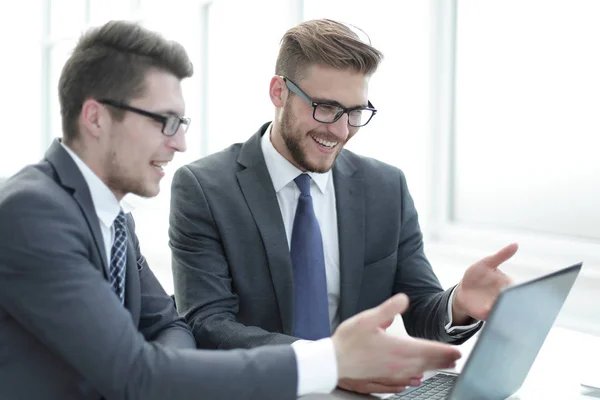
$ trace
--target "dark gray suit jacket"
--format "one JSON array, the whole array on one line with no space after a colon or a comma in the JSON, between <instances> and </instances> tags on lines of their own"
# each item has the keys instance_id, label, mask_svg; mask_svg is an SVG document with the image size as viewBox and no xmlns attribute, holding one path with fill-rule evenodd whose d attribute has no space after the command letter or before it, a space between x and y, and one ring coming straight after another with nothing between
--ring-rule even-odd
<instances>
[{"instance_id":1,"label":"dark gray suit jacket","mask_svg":"<svg viewBox=\"0 0 600 400\"><path fill-rule=\"evenodd\" d=\"M280 209L259 141L267 128L268 122L244 144L236 144L221 152L196 161L179 169L173 179L170 221L170 243L173 254L173 272L178 310L185 315L199 346L205 348L231 348L293 342L293 288L291 260ZM444 328L450 291L443 291L423 251L423 244L416 211L402 171L378 161L343 150L336 161L333 170L337 210L340 256L340 316L341 322L363 310L376 306L396 293L404 292L410 297L410 308L404 317L407 332L414 336L456 343L462 342L473 334L449 336Z\"/></svg>"},{"instance_id":2,"label":"dark gray suit jacket","mask_svg":"<svg viewBox=\"0 0 600 400\"><path fill-rule=\"evenodd\" d=\"M292 349L287 346L263 348L247 352L198 351L187 325L177 314L172 301L159 284L140 252L131 216L129 226L125 308L118 300L107 280L108 265L99 223L88 187L76 164L56 140L41 163L25 168L0 186L0 398L13 399L171 399L295 399L297 383L296 361Z\"/></svg>"}]
</instances>

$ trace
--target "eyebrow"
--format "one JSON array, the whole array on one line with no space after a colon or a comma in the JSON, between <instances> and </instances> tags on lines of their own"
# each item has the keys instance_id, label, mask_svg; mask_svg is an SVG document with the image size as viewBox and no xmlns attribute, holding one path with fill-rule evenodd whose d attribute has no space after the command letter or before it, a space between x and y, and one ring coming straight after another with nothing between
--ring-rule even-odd
<instances>
[{"instance_id":1,"label":"eyebrow","mask_svg":"<svg viewBox=\"0 0 600 400\"><path fill-rule=\"evenodd\" d=\"M158 114L175 116L180 117L184 115L185 114L181 114L171 109L160 109L162 110L153 111Z\"/></svg>"},{"instance_id":2,"label":"eyebrow","mask_svg":"<svg viewBox=\"0 0 600 400\"><path fill-rule=\"evenodd\" d=\"M320 98L311 98L312 101L316 103L325 104L336 106L341 108L350 109L355 109L368 108L368 104L364 104L347 107L346 107L337 101L328 99Z\"/></svg>"}]
</instances>

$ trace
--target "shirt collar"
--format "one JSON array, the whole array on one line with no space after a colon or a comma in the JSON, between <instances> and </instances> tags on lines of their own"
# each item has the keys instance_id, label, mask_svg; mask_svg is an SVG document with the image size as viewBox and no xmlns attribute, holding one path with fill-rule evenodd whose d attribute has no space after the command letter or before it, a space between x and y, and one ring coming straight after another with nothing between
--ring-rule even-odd
<instances>
[{"instance_id":1,"label":"shirt collar","mask_svg":"<svg viewBox=\"0 0 600 400\"><path fill-rule=\"evenodd\" d=\"M101 223L105 226L110 228L121 210L121 205L113 193L105 184L86 164L79 156L63 143L61 143L63 147L72 158L81 172L89 188L96 213Z\"/></svg>"},{"instance_id":2,"label":"shirt collar","mask_svg":"<svg viewBox=\"0 0 600 400\"><path fill-rule=\"evenodd\" d=\"M278 192L303 172L282 156L274 147L270 139L272 123L271 123L261 139L261 148L264 156L268 171L271 177L275 191ZM331 170L325 173L319 173L309 172L307 173L316 184L320 191L324 194L327 188L327 184L331 174Z\"/></svg>"}]
</instances>

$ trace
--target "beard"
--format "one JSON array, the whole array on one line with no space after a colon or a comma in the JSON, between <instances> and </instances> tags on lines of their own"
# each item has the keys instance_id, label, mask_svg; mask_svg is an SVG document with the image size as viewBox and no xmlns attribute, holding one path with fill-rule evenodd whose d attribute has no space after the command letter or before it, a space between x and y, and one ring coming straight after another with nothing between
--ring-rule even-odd
<instances>
[{"instance_id":1,"label":"beard","mask_svg":"<svg viewBox=\"0 0 600 400\"><path fill-rule=\"evenodd\" d=\"M119 151L112 151L110 157L105 161L106 180L106 184L114 194L121 197L121 198L130 193L141 197L148 198L158 195L153 190L145 185L142 179L135 179L131 171L124 167L125 164L119 163Z\"/></svg>"},{"instance_id":2,"label":"beard","mask_svg":"<svg viewBox=\"0 0 600 400\"><path fill-rule=\"evenodd\" d=\"M333 161L328 165L320 165L316 163L311 163L307 156L307 152L302 145L302 140L307 136L312 136L322 138L327 141L338 142L339 138L330 135L326 133L321 133L315 130L312 130L306 133L295 131L293 127L296 120L291 111L291 106L286 104L282 116L280 132L283 140L294 162L299 169L309 172L318 173L325 173L331 170L335 161L339 155L343 147L347 141L343 143L335 154Z\"/></svg>"}]
</instances>

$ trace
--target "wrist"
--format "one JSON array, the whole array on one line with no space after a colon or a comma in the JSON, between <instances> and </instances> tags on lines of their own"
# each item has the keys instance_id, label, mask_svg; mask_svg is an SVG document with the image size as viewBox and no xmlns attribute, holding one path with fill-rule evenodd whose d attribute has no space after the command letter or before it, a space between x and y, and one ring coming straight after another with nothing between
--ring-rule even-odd
<instances>
[{"instance_id":1,"label":"wrist","mask_svg":"<svg viewBox=\"0 0 600 400\"><path fill-rule=\"evenodd\" d=\"M466 312L464 308L460 306L460 284L456 286L453 298L452 305L452 321L453 325L463 325L472 319L470 315Z\"/></svg>"},{"instance_id":2,"label":"wrist","mask_svg":"<svg viewBox=\"0 0 600 400\"><path fill-rule=\"evenodd\" d=\"M341 343L339 343L339 339L334 335L331 339L333 346L336 361L337 365L337 373L338 381L342 379L349 378L350 374L348 367L346 364L346 357L344 357L344 354L348 354L343 350L343 347Z\"/></svg>"}]
</instances>

